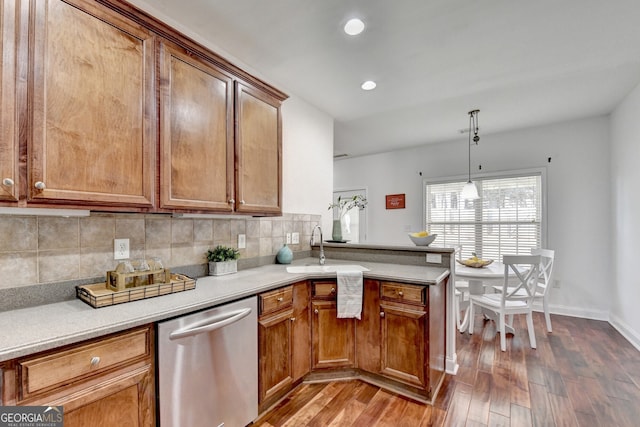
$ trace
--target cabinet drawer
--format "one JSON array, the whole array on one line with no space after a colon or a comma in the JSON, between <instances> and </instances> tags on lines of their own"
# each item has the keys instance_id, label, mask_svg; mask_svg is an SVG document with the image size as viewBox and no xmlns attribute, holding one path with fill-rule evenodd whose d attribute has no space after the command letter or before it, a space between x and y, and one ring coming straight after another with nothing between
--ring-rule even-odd
<instances>
[{"instance_id":1,"label":"cabinet drawer","mask_svg":"<svg viewBox=\"0 0 640 427\"><path fill-rule=\"evenodd\" d=\"M292 306L293 296L293 286L288 286L286 287L267 292L259 295L259 301L260 315L261 315L277 311L283 308Z\"/></svg>"},{"instance_id":2,"label":"cabinet drawer","mask_svg":"<svg viewBox=\"0 0 640 427\"><path fill-rule=\"evenodd\" d=\"M313 297L326 298L334 299L337 294L337 283L334 281L318 281L313 283Z\"/></svg>"},{"instance_id":3,"label":"cabinet drawer","mask_svg":"<svg viewBox=\"0 0 640 427\"><path fill-rule=\"evenodd\" d=\"M19 360L18 365L22 380L22 393L24 398L54 386L60 386L105 371L109 369L146 356L150 356L149 335L149 328L90 343L76 346L69 349L34 358Z\"/></svg>"},{"instance_id":4,"label":"cabinet drawer","mask_svg":"<svg viewBox=\"0 0 640 427\"><path fill-rule=\"evenodd\" d=\"M422 286L410 285L393 282L381 282L381 296L383 299L407 303L424 305L426 301L426 287Z\"/></svg>"}]
</instances>

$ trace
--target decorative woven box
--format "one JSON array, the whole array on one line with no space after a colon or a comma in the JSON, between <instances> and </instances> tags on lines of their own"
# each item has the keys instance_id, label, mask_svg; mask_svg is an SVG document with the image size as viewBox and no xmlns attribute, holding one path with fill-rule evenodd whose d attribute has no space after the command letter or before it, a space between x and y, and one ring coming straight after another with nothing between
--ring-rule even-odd
<instances>
[{"instance_id":1,"label":"decorative woven box","mask_svg":"<svg viewBox=\"0 0 640 427\"><path fill-rule=\"evenodd\" d=\"M76 286L76 296L90 305L96 308L164 295L188 290L195 289L196 280L184 275L171 273L169 269L159 268L161 264L156 264L150 260L146 260L148 269L143 271L124 272L116 271L107 272L107 282Z\"/></svg>"}]
</instances>

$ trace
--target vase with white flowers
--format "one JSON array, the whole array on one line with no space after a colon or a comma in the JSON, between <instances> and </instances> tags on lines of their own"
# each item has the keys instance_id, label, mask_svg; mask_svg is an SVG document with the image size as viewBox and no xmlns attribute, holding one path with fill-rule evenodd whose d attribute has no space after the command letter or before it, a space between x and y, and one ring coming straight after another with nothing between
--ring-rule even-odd
<instances>
[{"instance_id":1,"label":"vase with white flowers","mask_svg":"<svg viewBox=\"0 0 640 427\"><path fill-rule=\"evenodd\" d=\"M365 208L368 202L365 196L359 194L349 197L345 197L339 196L336 202L330 204L328 209L333 211L333 217L332 240L342 242L342 227L343 219L351 209L357 208L361 210Z\"/></svg>"}]
</instances>

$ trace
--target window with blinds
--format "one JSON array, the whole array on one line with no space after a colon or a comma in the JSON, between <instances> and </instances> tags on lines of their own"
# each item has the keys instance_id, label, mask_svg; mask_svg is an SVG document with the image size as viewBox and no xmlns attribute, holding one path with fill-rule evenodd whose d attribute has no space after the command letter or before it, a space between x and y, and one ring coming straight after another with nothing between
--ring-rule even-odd
<instances>
[{"instance_id":1,"label":"window with blinds","mask_svg":"<svg viewBox=\"0 0 640 427\"><path fill-rule=\"evenodd\" d=\"M436 242L439 247L461 247L461 258L471 257L474 251L478 257L501 260L503 254L530 254L531 249L541 247L542 223L542 192L541 173L531 175L488 178L474 180L480 196L478 200L463 200L461 196L462 189L466 181L455 182L425 183L426 216L425 221L427 230L438 235Z\"/></svg>"}]
</instances>

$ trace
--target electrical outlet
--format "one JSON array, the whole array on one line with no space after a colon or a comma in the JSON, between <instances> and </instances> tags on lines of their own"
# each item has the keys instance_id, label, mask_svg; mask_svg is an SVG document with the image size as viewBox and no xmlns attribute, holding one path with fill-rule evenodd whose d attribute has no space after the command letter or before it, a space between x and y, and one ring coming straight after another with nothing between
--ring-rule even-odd
<instances>
[{"instance_id":1,"label":"electrical outlet","mask_svg":"<svg viewBox=\"0 0 640 427\"><path fill-rule=\"evenodd\" d=\"M238 234L238 241L237 246L238 244L238 249L241 249L246 248L246 235L244 234Z\"/></svg>"},{"instance_id":2,"label":"electrical outlet","mask_svg":"<svg viewBox=\"0 0 640 427\"><path fill-rule=\"evenodd\" d=\"M286 244L291 244L292 240L291 235L291 233L286 233Z\"/></svg>"},{"instance_id":3,"label":"electrical outlet","mask_svg":"<svg viewBox=\"0 0 640 427\"><path fill-rule=\"evenodd\" d=\"M438 264L442 263L442 258L441 254L435 254L427 253L426 256L426 262L429 263L434 263Z\"/></svg>"},{"instance_id":4,"label":"electrical outlet","mask_svg":"<svg viewBox=\"0 0 640 427\"><path fill-rule=\"evenodd\" d=\"M297 232L293 232L291 236L291 244L299 244L299 233Z\"/></svg>"},{"instance_id":5,"label":"electrical outlet","mask_svg":"<svg viewBox=\"0 0 640 427\"><path fill-rule=\"evenodd\" d=\"M114 239L114 260L126 259L130 258L130 254L129 239Z\"/></svg>"}]
</instances>

